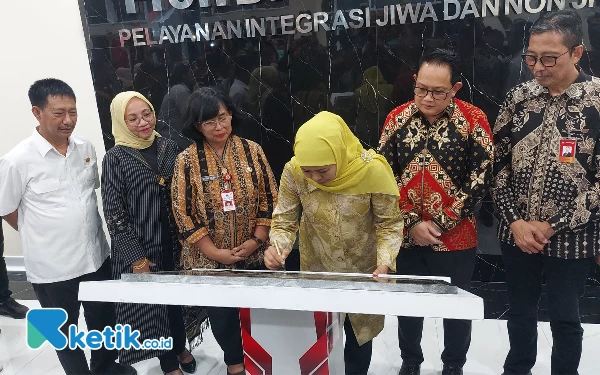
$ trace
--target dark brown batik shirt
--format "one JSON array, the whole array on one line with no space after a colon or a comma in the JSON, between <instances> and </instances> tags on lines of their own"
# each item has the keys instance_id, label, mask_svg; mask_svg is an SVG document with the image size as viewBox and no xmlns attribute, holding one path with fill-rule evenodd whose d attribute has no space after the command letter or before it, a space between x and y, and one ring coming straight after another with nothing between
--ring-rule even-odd
<instances>
[{"instance_id":1,"label":"dark brown batik shirt","mask_svg":"<svg viewBox=\"0 0 600 375\"><path fill-rule=\"evenodd\" d=\"M516 220L537 221L547 221L556 232L544 250L546 255L569 259L586 258L600 254L600 218L599 214L600 196L600 80L580 72L578 79L559 96L551 96L548 90L533 80L516 87L508 94L499 114L494 130L496 150L493 195L500 215L499 236L502 241L515 244L509 225ZM561 140L576 140L572 162L559 162Z\"/></svg>"},{"instance_id":2,"label":"dark brown batik shirt","mask_svg":"<svg viewBox=\"0 0 600 375\"><path fill-rule=\"evenodd\" d=\"M259 225L270 226L272 215L277 199L277 185L272 172L261 147L254 142L232 135L227 142L222 159L218 156L208 143L194 144L189 147L178 156L172 182L172 192L173 210L183 243L181 262L184 269L199 268L242 268L255 267L263 262L265 246L262 246L245 261L239 264L223 265L205 256L194 244L208 234L218 249L232 249L253 238L255 227ZM221 193L230 189L234 193L235 211L224 211ZM231 181L226 181L225 174L231 175Z\"/></svg>"}]
</instances>

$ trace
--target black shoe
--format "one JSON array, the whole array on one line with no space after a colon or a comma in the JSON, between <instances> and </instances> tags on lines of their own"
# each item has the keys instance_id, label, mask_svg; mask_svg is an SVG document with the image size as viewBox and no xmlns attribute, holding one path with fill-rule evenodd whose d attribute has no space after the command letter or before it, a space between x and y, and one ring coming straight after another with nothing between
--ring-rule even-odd
<instances>
[{"instance_id":1,"label":"black shoe","mask_svg":"<svg viewBox=\"0 0 600 375\"><path fill-rule=\"evenodd\" d=\"M402 363L402 365L398 375L420 375L420 364L412 364Z\"/></svg>"},{"instance_id":2,"label":"black shoe","mask_svg":"<svg viewBox=\"0 0 600 375\"><path fill-rule=\"evenodd\" d=\"M127 365L122 365L118 363L113 363L107 367L105 370L97 372L93 372L94 375L138 375L137 371L134 367Z\"/></svg>"},{"instance_id":3,"label":"black shoe","mask_svg":"<svg viewBox=\"0 0 600 375\"><path fill-rule=\"evenodd\" d=\"M187 363L179 362L181 370L185 372L186 373L194 374L196 371L197 364L195 358L193 358L192 361L191 361Z\"/></svg>"},{"instance_id":4,"label":"black shoe","mask_svg":"<svg viewBox=\"0 0 600 375\"><path fill-rule=\"evenodd\" d=\"M463 371L462 367L456 367L444 365L443 367L442 374L443 375L463 375Z\"/></svg>"},{"instance_id":5,"label":"black shoe","mask_svg":"<svg viewBox=\"0 0 600 375\"><path fill-rule=\"evenodd\" d=\"M6 300L0 304L0 315L7 316L16 319L24 319L29 309L25 306L16 302L11 296Z\"/></svg>"}]
</instances>

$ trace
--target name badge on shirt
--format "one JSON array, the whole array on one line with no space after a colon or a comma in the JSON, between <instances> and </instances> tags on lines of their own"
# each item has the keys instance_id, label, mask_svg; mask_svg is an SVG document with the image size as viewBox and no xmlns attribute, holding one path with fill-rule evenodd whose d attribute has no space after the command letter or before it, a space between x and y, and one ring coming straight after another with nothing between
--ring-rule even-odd
<instances>
[{"instance_id":1,"label":"name badge on shirt","mask_svg":"<svg viewBox=\"0 0 600 375\"><path fill-rule=\"evenodd\" d=\"M236 209L233 191L229 190L226 190L221 192L221 198L224 212L235 211Z\"/></svg>"},{"instance_id":2,"label":"name badge on shirt","mask_svg":"<svg viewBox=\"0 0 600 375\"><path fill-rule=\"evenodd\" d=\"M207 176L202 176L201 179L204 182L213 181L218 179L218 176L216 175L211 175Z\"/></svg>"},{"instance_id":3,"label":"name badge on shirt","mask_svg":"<svg viewBox=\"0 0 600 375\"><path fill-rule=\"evenodd\" d=\"M562 163L574 163L575 159L576 149L577 143L576 139L568 138L560 138L559 144L558 161Z\"/></svg>"}]
</instances>

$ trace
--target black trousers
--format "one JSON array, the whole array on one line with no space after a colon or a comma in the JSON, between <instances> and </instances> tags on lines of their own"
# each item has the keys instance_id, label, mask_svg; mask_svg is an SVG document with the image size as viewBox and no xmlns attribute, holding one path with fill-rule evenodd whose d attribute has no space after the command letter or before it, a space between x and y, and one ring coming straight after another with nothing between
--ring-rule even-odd
<instances>
[{"instance_id":1,"label":"black trousers","mask_svg":"<svg viewBox=\"0 0 600 375\"><path fill-rule=\"evenodd\" d=\"M243 363L244 359L241 332L241 326L238 308L216 307L207 307L207 313L210 323L211 329L216 340L224 353L224 361L228 366Z\"/></svg>"},{"instance_id":2,"label":"black trousers","mask_svg":"<svg viewBox=\"0 0 600 375\"><path fill-rule=\"evenodd\" d=\"M450 277L452 284L462 289L469 291L476 258L476 248L458 251L436 252L430 247L421 247L417 246L400 250L396 263L398 275L439 276ZM466 356L470 345L472 324L470 320L444 319L444 349L441 358L445 365L462 368L466 362ZM424 319L419 317L398 317L398 331L399 345L403 362L416 365L421 364L424 360L421 344L423 325Z\"/></svg>"},{"instance_id":3,"label":"black trousers","mask_svg":"<svg viewBox=\"0 0 600 375\"><path fill-rule=\"evenodd\" d=\"M161 369L165 374L180 369L179 361L177 355L181 354L186 349L186 340L187 340L183 314L182 307L180 306L169 305L167 308L168 319L171 336L173 340L173 349L163 354L158 357ZM168 237L168 241L164 239L162 258L164 271L175 271L175 266L173 256L173 251L172 246L168 246L172 238ZM161 213L166 214L166 208L161 205Z\"/></svg>"},{"instance_id":4,"label":"black trousers","mask_svg":"<svg viewBox=\"0 0 600 375\"><path fill-rule=\"evenodd\" d=\"M516 246L500 243L504 262L509 303L508 319L507 323L510 345L510 349L504 364L505 375L527 374L535 364L537 353L537 325L538 309L542 291L542 283L545 278L549 317L553 340L551 360L551 374L577 375L582 349L583 331L580 321L579 308L579 300L584 291L585 283L594 263L594 258L580 259L563 259L536 254L526 254Z\"/></svg>"},{"instance_id":5,"label":"black trousers","mask_svg":"<svg viewBox=\"0 0 600 375\"><path fill-rule=\"evenodd\" d=\"M9 290L9 283L6 263L4 257L4 243L3 236L0 232L0 299L0 303L2 303L8 299L13 293ZM0 231L2 231L1 224L1 217L0 220Z\"/></svg>"},{"instance_id":6,"label":"black trousers","mask_svg":"<svg viewBox=\"0 0 600 375\"><path fill-rule=\"evenodd\" d=\"M344 328L346 339L344 349L345 375L367 375L371 360L372 354L372 341L369 341L361 346L359 346L348 316L347 314L344 323Z\"/></svg>"},{"instance_id":7,"label":"black trousers","mask_svg":"<svg viewBox=\"0 0 600 375\"><path fill-rule=\"evenodd\" d=\"M177 355L181 354L185 349L186 341L186 335L182 310L181 306L173 306L171 305L167 307L168 309L168 314L171 336L173 340L173 348L166 353L158 357L161 369L163 372L168 373L179 369L179 362Z\"/></svg>"},{"instance_id":8,"label":"black trousers","mask_svg":"<svg viewBox=\"0 0 600 375\"><path fill-rule=\"evenodd\" d=\"M72 324L77 325L81 306L83 303L84 315L88 330L97 330L102 332L106 326L114 327L116 323L116 318L113 304L101 302L82 302L78 301L79 283L85 281L98 281L111 280L111 270L110 259L107 259L98 271L65 281L45 284L32 284L40 304L44 308L63 308L67 313L67 320L60 330L68 337L68 327ZM67 375L80 375L93 373L100 373L115 362L118 354L116 350L108 350L104 348L91 351L91 359L89 368L84 353L81 349L71 350L67 348L62 350L57 350L58 359Z\"/></svg>"},{"instance_id":9,"label":"black trousers","mask_svg":"<svg viewBox=\"0 0 600 375\"><path fill-rule=\"evenodd\" d=\"M224 362L228 365L236 365L244 362L244 358L241 331L241 325L238 308L218 307L206 307L211 329L216 340L224 353ZM266 270L264 263L256 266L248 267L245 269L254 270ZM244 265L240 263L240 268Z\"/></svg>"}]
</instances>

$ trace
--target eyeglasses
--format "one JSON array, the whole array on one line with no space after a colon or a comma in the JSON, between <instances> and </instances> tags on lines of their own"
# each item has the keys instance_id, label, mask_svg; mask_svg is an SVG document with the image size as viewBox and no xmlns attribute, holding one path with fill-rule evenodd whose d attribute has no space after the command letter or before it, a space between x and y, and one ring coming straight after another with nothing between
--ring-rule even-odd
<instances>
[{"instance_id":1,"label":"eyeglasses","mask_svg":"<svg viewBox=\"0 0 600 375\"><path fill-rule=\"evenodd\" d=\"M126 119L126 122L129 126L136 127L140 125L142 119L147 123L151 122L154 118L154 112L150 112L142 113L142 117L130 118Z\"/></svg>"},{"instance_id":2,"label":"eyeglasses","mask_svg":"<svg viewBox=\"0 0 600 375\"><path fill-rule=\"evenodd\" d=\"M204 127L209 130L213 130L218 126L216 125L220 125L223 127L227 126L232 118L232 116L230 115L219 116L216 120L211 120L200 123L200 125L204 126Z\"/></svg>"},{"instance_id":3,"label":"eyeglasses","mask_svg":"<svg viewBox=\"0 0 600 375\"><path fill-rule=\"evenodd\" d=\"M425 97L430 93L435 100L444 100L447 98L448 94L452 92L452 90L446 92L442 91L434 90L430 90L414 85L414 94L419 97Z\"/></svg>"},{"instance_id":4,"label":"eyeglasses","mask_svg":"<svg viewBox=\"0 0 600 375\"><path fill-rule=\"evenodd\" d=\"M558 56L543 56L539 58L534 55L526 54L522 54L522 59L525 64L533 68L537 63L538 59L544 67L553 67L556 65L558 58L570 52L574 48L570 48L570 49Z\"/></svg>"}]
</instances>

